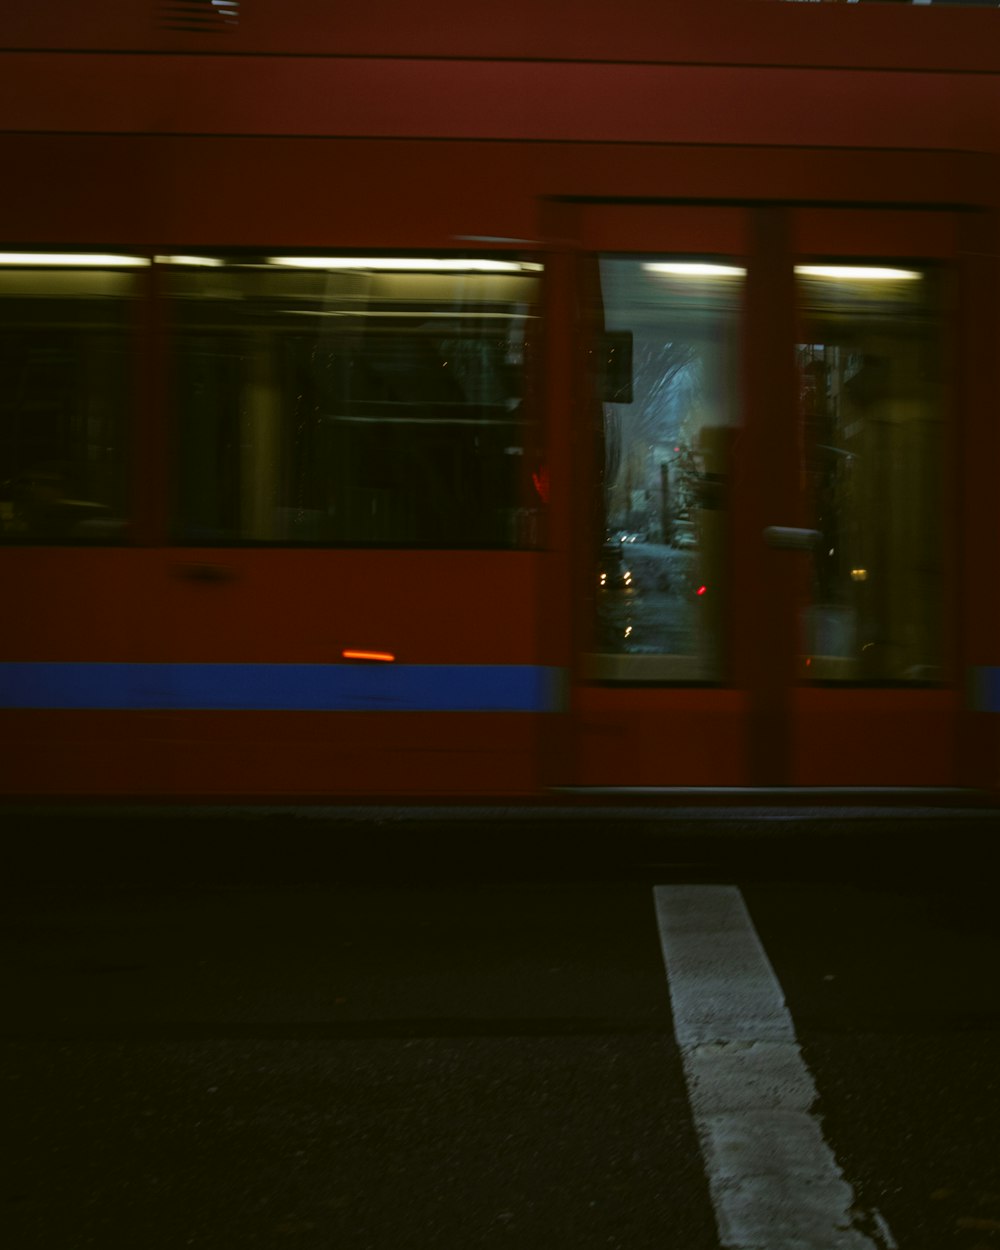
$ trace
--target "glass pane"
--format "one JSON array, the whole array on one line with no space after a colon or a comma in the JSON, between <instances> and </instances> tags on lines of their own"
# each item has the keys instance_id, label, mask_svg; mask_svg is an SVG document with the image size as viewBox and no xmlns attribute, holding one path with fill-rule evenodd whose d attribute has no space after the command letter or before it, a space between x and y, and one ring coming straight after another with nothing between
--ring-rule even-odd
<instances>
[{"instance_id":1,"label":"glass pane","mask_svg":"<svg viewBox=\"0 0 1000 1250\"><path fill-rule=\"evenodd\" d=\"M594 576L596 654L590 658L591 675L606 680L634 681L717 680L723 676L723 619L726 585L727 514L726 509L729 433L735 421L737 332L744 271L731 265L656 257L602 256L599 263L600 309L605 335L598 357L602 362L631 335L631 397L623 394L620 377L604 387L599 532L601 547Z\"/></svg>"},{"instance_id":2,"label":"glass pane","mask_svg":"<svg viewBox=\"0 0 1000 1250\"><path fill-rule=\"evenodd\" d=\"M173 259L169 273L177 362L173 393L180 437L178 530L184 541L507 547L537 543L545 482L526 383L541 266L515 258L291 257L234 262L190 257Z\"/></svg>"},{"instance_id":3,"label":"glass pane","mask_svg":"<svg viewBox=\"0 0 1000 1250\"><path fill-rule=\"evenodd\" d=\"M145 263L125 257L48 256L10 254L0 257L0 540L16 543L114 543L126 537L125 428L133 365L129 322L137 280L129 265Z\"/></svg>"},{"instance_id":4,"label":"glass pane","mask_svg":"<svg viewBox=\"0 0 1000 1250\"><path fill-rule=\"evenodd\" d=\"M815 680L890 682L939 681L942 661L942 480L944 388L939 274L935 270L886 266L809 265L796 270L805 341L798 345L806 467L817 540L804 619L802 676Z\"/></svg>"}]
</instances>

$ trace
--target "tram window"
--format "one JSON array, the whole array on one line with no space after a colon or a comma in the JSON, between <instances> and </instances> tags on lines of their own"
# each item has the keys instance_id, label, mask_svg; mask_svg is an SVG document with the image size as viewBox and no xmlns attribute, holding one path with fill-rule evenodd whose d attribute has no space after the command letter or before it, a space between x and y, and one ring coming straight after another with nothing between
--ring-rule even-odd
<instances>
[{"instance_id":1,"label":"tram window","mask_svg":"<svg viewBox=\"0 0 1000 1250\"><path fill-rule=\"evenodd\" d=\"M175 533L182 542L469 547L517 547L539 541L542 468L529 385L540 265L517 258L367 257L163 258L172 306L174 345L173 404L179 437Z\"/></svg>"},{"instance_id":2,"label":"tram window","mask_svg":"<svg viewBox=\"0 0 1000 1250\"><path fill-rule=\"evenodd\" d=\"M897 263L848 265L841 262L804 264L795 270L802 330L796 351L799 368L801 431L813 525L820 534L811 562L809 602L803 615L800 676L811 681L934 682L941 679L944 587L943 494L945 379L942 340L942 274L933 267Z\"/></svg>"},{"instance_id":3,"label":"tram window","mask_svg":"<svg viewBox=\"0 0 1000 1250\"><path fill-rule=\"evenodd\" d=\"M737 341L744 271L730 263L681 257L605 255L596 260L593 320L596 335L593 390L599 419L593 588L593 651L587 663L590 677L619 682L718 681L724 676L723 627L727 585L727 523L726 502L730 433L737 420ZM621 386L608 386L608 345L618 344L626 376Z\"/></svg>"},{"instance_id":4,"label":"tram window","mask_svg":"<svg viewBox=\"0 0 1000 1250\"><path fill-rule=\"evenodd\" d=\"M6 543L99 544L121 542L127 536L125 431L133 365L129 324L136 287L135 268L148 262L127 256L57 255L0 253L0 540Z\"/></svg>"},{"instance_id":5,"label":"tram window","mask_svg":"<svg viewBox=\"0 0 1000 1250\"><path fill-rule=\"evenodd\" d=\"M633 337L630 331L606 331L599 342L600 357L597 367L602 370L601 389L603 401L610 403L632 403L634 398L633 387Z\"/></svg>"}]
</instances>

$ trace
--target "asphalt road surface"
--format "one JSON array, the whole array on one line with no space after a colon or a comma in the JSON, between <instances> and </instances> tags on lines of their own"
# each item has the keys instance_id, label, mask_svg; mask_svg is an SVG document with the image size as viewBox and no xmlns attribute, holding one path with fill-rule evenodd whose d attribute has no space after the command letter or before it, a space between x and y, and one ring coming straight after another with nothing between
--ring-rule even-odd
<instances>
[{"instance_id":1,"label":"asphalt road surface","mask_svg":"<svg viewBox=\"0 0 1000 1250\"><path fill-rule=\"evenodd\" d=\"M997 821L911 814L836 823L803 814L670 828L612 815L563 824L410 822L300 823L232 815L228 821L60 818L6 822L0 977L3 1011L4 1243L13 1247L344 1247L353 1250L446 1247L799 1250L989 1250L1000 1245L1000 917L989 862Z\"/></svg>"}]
</instances>

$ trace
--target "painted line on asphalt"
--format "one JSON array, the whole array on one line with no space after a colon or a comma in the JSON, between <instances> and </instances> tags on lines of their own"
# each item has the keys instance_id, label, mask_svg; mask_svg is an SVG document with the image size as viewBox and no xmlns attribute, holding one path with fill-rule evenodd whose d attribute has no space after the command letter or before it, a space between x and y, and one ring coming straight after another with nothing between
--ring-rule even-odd
<instances>
[{"instance_id":1,"label":"painted line on asphalt","mask_svg":"<svg viewBox=\"0 0 1000 1250\"><path fill-rule=\"evenodd\" d=\"M873 1250L876 1244L852 1222L853 1191L840 1170L812 1110L818 1094L802 1055L782 991L738 889L732 886L655 886L654 897L674 1020L694 1121L701 1147L721 1243L728 1250Z\"/></svg>"}]
</instances>

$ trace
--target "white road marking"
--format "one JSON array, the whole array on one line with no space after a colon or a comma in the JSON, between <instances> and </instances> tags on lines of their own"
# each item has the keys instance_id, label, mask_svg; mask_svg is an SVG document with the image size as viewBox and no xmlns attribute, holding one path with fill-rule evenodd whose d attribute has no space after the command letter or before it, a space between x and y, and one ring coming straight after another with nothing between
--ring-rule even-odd
<instances>
[{"instance_id":1,"label":"white road marking","mask_svg":"<svg viewBox=\"0 0 1000 1250\"><path fill-rule=\"evenodd\" d=\"M728 886L659 886L653 890L678 1043L722 1245L729 1250L874 1250L875 1243L852 1223L853 1191L844 1178L811 1110L818 1093L801 1053L781 989L737 888Z\"/></svg>"}]
</instances>

